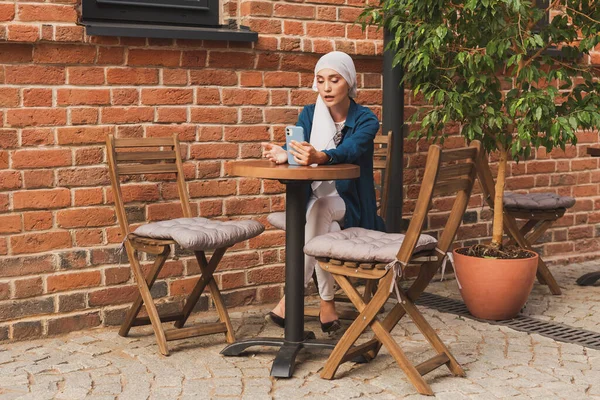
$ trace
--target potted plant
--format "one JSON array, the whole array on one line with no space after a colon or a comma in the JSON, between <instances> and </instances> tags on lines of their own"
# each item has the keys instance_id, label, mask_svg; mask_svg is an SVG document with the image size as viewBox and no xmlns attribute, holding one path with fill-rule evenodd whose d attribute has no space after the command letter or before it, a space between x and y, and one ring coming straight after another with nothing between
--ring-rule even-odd
<instances>
[{"instance_id":1,"label":"potted plant","mask_svg":"<svg viewBox=\"0 0 600 400\"><path fill-rule=\"evenodd\" d=\"M459 249L454 263L463 293L468 279L461 280L462 261L473 258L476 272L483 275L475 286L488 282L490 287L480 288L474 302L487 302L481 296L489 292L512 302L512 310L498 314L477 316L492 319L504 319L516 315L525 302L534 283L538 254L521 249L510 251L502 247L503 231L503 197L508 161L526 160L539 146L549 151L577 142L577 132L583 129L592 129L600 126L600 85L595 77L590 55L600 42L600 5L597 0L536 0L381 0L378 6L368 6L360 16L363 26L372 25L386 28L392 37L386 49L394 53L394 66L399 65L404 69L403 82L412 90L415 97L422 96L428 105L413 116L412 123L420 122L420 129L412 135L442 142L446 136L445 128L449 123L461 125L460 133L467 141L480 140L485 151L494 153L498 161L493 214L493 236L490 244L469 249ZM518 270L516 280L494 279L491 274L495 272L503 278L514 267ZM520 283L521 294L515 294L516 283ZM522 262L530 266L511 266ZM508 294L501 286L507 284Z\"/></svg>"}]
</instances>

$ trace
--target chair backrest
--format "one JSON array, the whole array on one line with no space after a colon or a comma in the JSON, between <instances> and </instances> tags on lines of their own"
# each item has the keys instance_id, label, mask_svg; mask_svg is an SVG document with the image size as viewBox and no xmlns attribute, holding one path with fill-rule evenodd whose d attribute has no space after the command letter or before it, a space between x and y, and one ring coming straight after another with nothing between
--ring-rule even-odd
<instances>
[{"instance_id":1,"label":"chair backrest","mask_svg":"<svg viewBox=\"0 0 600 400\"><path fill-rule=\"evenodd\" d=\"M469 147L449 150L443 150L437 145L430 146L415 210L412 216L405 238L396 258L403 263L408 264L421 233L434 197L441 196L455 196L454 202L444 229L438 239L437 247L441 252L446 253L453 241L465 213L477 173L475 163L480 151L481 146L479 141L473 141Z\"/></svg>"},{"instance_id":2,"label":"chair backrest","mask_svg":"<svg viewBox=\"0 0 600 400\"><path fill-rule=\"evenodd\" d=\"M191 211L187 189L185 182L179 141L177 136L161 138L130 138L116 139L113 135L109 135L106 142L107 150L107 159L117 217L123 236L127 237L130 232L121 189L121 176L161 174L175 174L178 192L184 217L191 217Z\"/></svg>"},{"instance_id":3,"label":"chair backrest","mask_svg":"<svg viewBox=\"0 0 600 400\"><path fill-rule=\"evenodd\" d=\"M393 153L392 143L393 137L393 131L389 131L387 135L377 135L374 140L374 153L373 168L380 173L381 185L376 184L376 188L380 194L380 201L378 205L379 214L384 220L387 207L387 203L389 191L391 164L391 157Z\"/></svg>"}]
</instances>

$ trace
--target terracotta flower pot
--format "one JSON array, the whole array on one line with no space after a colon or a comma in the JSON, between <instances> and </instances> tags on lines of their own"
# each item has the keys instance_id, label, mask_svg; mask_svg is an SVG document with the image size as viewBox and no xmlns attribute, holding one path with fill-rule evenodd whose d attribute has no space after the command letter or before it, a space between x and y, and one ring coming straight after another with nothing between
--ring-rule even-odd
<instances>
[{"instance_id":1,"label":"terracotta flower pot","mask_svg":"<svg viewBox=\"0 0 600 400\"><path fill-rule=\"evenodd\" d=\"M462 298L471 314L478 318L492 320L503 320L515 317L525 304L532 289L536 274L539 255L532 251L532 257L525 259L488 259L463 255L454 250L454 267Z\"/></svg>"}]
</instances>

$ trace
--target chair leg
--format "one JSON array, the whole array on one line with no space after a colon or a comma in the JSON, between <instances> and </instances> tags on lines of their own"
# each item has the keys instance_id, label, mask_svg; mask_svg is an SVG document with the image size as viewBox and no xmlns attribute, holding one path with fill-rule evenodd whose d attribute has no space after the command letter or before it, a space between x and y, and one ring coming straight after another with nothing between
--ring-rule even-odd
<instances>
[{"instance_id":1,"label":"chair leg","mask_svg":"<svg viewBox=\"0 0 600 400\"><path fill-rule=\"evenodd\" d=\"M560 288L554 277L540 256L538 259L538 264L537 275L539 280L547 285L553 295L561 295L562 293ZM542 277L542 279L539 278Z\"/></svg>"},{"instance_id":2,"label":"chair leg","mask_svg":"<svg viewBox=\"0 0 600 400\"><path fill-rule=\"evenodd\" d=\"M160 318L150 292L150 288L154 282L166 260L170 251L170 247L166 246L162 253L158 255L152 268L148 276L148 282L144 277L134 250L128 242L125 244L130 262L139 291L138 297L130 309L124 322L121 327L119 335L126 336L140 310L142 302L145 307L156 337L158 347L161 354L168 356L169 352L167 346L165 333L162 327Z\"/></svg>"},{"instance_id":3,"label":"chair leg","mask_svg":"<svg viewBox=\"0 0 600 400\"><path fill-rule=\"evenodd\" d=\"M400 289L400 294L402 301L402 306L431 345L439 354L441 353L446 354L449 360L447 364L448 367L453 374L457 376L466 376L464 371L446 346L420 312L411 300Z\"/></svg>"},{"instance_id":4,"label":"chair leg","mask_svg":"<svg viewBox=\"0 0 600 400\"><path fill-rule=\"evenodd\" d=\"M207 263L205 255L203 251L199 251L195 252L196 258L197 259L201 270L201 274L194 288L187 298L182 311L182 315L181 319L175 322L174 326L177 328L182 328L191 314L205 288L213 277L213 274L226 250L226 248L216 250L211 258L210 262Z\"/></svg>"},{"instance_id":5,"label":"chair leg","mask_svg":"<svg viewBox=\"0 0 600 400\"><path fill-rule=\"evenodd\" d=\"M429 385L425 382L418 370L411 364L398 344L392 337L389 331L384 328L377 318L377 312L382 305L386 302L389 295L389 286L394 278L390 272L387 276L382 279L378 290L370 303L369 302L366 306L359 294L346 278L342 276L334 275L335 278L351 300L355 306L361 313L356 321L347 330L334 349L321 373L321 377L327 379L331 379L339 366L348 357L344 357L359 336L363 333L367 326L370 326L381 343L385 346L420 394L433 395L433 392Z\"/></svg>"},{"instance_id":6,"label":"chair leg","mask_svg":"<svg viewBox=\"0 0 600 400\"><path fill-rule=\"evenodd\" d=\"M360 313L340 339L330 355L323 370L321 372L321 377L325 379L332 379L340 364L344 361L345 357L352 346L375 317L376 320L377 313L380 308L387 300L389 293L384 293L380 284L380 290L366 307L360 295L346 277L341 275L333 274L334 278L346 293Z\"/></svg>"},{"instance_id":7,"label":"chair leg","mask_svg":"<svg viewBox=\"0 0 600 400\"><path fill-rule=\"evenodd\" d=\"M209 264L206 259L204 253L196 253L196 257L198 261L202 274L203 275L210 275L210 279L208 281L208 286L219 317L220 322L224 323L227 329L226 336L226 341L232 344L235 340L234 332L227 310L220 292L212 274L213 273L209 273L209 265L213 263L213 258L217 256L214 266L215 270L222 256L226 249L222 248L223 249L218 249L214 252Z\"/></svg>"},{"instance_id":8,"label":"chair leg","mask_svg":"<svg viewBox=\"0 0 600 400\"><path fill-rule=\"evenodd\" d=\"M127 313L124 321L122 324L118 333L121 336L126 337L128 334L141 308L143 301L141 294L138 294ZM166 246L164 252L159 254L155 260L153 265L145 279L146 283L150 289L156 280L161 269L167 259L170 252L170 247ZM135 249L133 255L135 258Z\"/></svg>"}]
</instances>

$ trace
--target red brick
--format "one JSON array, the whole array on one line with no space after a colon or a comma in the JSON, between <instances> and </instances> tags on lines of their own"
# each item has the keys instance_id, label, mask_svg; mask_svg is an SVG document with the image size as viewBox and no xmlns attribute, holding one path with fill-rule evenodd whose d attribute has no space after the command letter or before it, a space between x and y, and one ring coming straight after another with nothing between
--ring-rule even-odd
<instances>
[{"instance_id":1,"label":"red brick","mask_svg":"<svg viewBox=\"0 0 600 400\"><path fill-rule=\"evenodd\" d=\"M114 132L112 127L107 126L103 127L70 127L58 128L57 131L58 144L65 145L77 145L86 144L105 143L107 135Z\"/></svg>"},{"instance_id":2,"label":"red brick","mask_svg":"<svg viewBox=\"0 0 600 400\"><path fill-rule=\"evenodd\" d=\"M31 190L16 192L13 195L13 205L15 210L26 209L38 209L59 208L68 207L71 202L69 189L61 188L60 189L40 190Z\"/></svg>"},{"instance_id":3,"label":"red brick","mask_svg":"<svg viewBox=\"0 0 600 400\"><path fill-rule=\"evenodd\" d=\"M140 96L138 89L120 88L110 90L112 91L112 105L138 105Z\"/></svg>"},{"instance_id":4,"label":"red brick","mask_svg":"<svg viewBox=\"0 0 600 400\"><path fill-rule=\"evenodd\" d=\"M256 69L265 70L276 70L280 68L280 60L283 58L279 54L273 53L259 53L257 62ZM312 67L314 69L314 63Z\"/></svg>"},{"instance_id":5,"label":"red brick","mask_svg":"<svg viewBox=\"0 0 600 400\"><path fill-rule=\"evenodd\" d=\"M157 110L157 117L156 122L161 123L182 123L187 121L187 108L183 107L158 107Z\"/></svg>"},{"instance_id":6,"label":"red brick","mask_svg":"<svg viewBox=\"0 0 600 400\"><path fill-rule=\"evenodd\" d=\"M225 201L225 211L226 215L232 215L255 214L265 213L270 211L270 202L268 198L233 198Z\"/></svg>"},{"instance_id":7,"label":"red brick","mask_svg":"<svg viewBox=\"0 0 600 400\"><path fill-rule=\"evenodd\" d=\"M14 295L15 298L26 298L35 296L39 295L43 293L43 282L41 277L36 277L32 278L24 279L14 281L15 288Z\"/></svg>"},{"instance_id":8,"label":"red brick","mask_svg":"<svg viewBox=\"0 0 600 400\"><path fill-rule=\"evenodd\" d=\"M0 303L0 322L38 315L49 314L54 311L54 298L44 298L42 299L32 299L6 302Z\"/></svg>"},{"instance_id":9,"label":"red brick","mask_svg":"<svg viewBox=\"0 0 600 400\"><path fill-rule=\"evenodd\" d=\"M277 72L265 72L265 86L270 87L299 87L299 73L295 72L275 71Z\"/></svg>"},{"instance_id":10,"label":"red brick","mask_svg":"<svg viewBox=\"0 0 600 400\"><path fill-rule=\"evenodd\" d=\"M93 227L102 226L113 225L115 221L115 214L113 208L85 208L81 209L74 209L59 211L56 216L57 218L57 223L58 227L67 228Z\"/></svg>"},{"instance_id":11,"label":"red brick","mask_svg":"<svg viewBox=\"0 0 600 400\"><path fill-rule=\"evenodd\" d=\"M7 65L5 73L6 84L33 84L56 85L65 84L65 67L59 67L42 66L32 65L17 65L15 66ZM2 44L0 44L0 62L1 60L2 48Z\"/></svg>"},{"instance_id":12,"label":"red brick","mask_svg":"<svg viewBox=\"0 0 600 400\"><path fill-rule=\"evenodd\" d=\"M48 276L47 281L47 287L48 293L52 293L61 291L99 286L101 282L101 276L100 271L80 271L72 273L66 273Z\"/></svg>"},{"instance_id":13,"label":"red brick","mask_svg":"<svg viewBox=\"0 0 600 400\"><path fill-rule=\"evenodd\" d=\"M66 116L66 110L62 109L46 108L34 108L30 109L9 109L7 112L7 122L9 126L21 127L42 126L53 126L66 124L67 119Z\"/></svg>"},{"instance_id":14,"label":"red brick","mask_svg":"<svg viewBox=\"0 0 600 400\"><path fill-rule=\"evenodd\" d=\"M142 94L141 96L142 104L149 105L174 105L191 104L193 101L193 93L192 89L178 89L171 88L167 89L142 89Z\"/></svg>"},{"instance_id":15,"label":"red brick","mask_svg":"<svg viewBox=\"0 0 600 400\"><path fill-rule=\"evenodd\" d=\"M0 191L7 190L12 190L20 188L22 185L21 174L17 171L0 171Z\"/></svg>"},{"instance_id":16,"label":"red brick","mask_svg":"<svg viewBox=\"0 0 600 400\"><path fill-rule=\"evenodd\" d=\"M138 68L109 68L107 71L107 84L126 85L150 85L158 83L158 69Z\"/></svg>"},{"instance_id":17,"label":"red brick","mask_svg":"<svg viewBox=\"0 0 600 400\"><path fill-rule=\"evenodd\" d=\"M12 155L12 166L17 169L34 168L45 168L65 166L71 165L72 163L71 151L67 149L45 149L43 150L21 150L15 151Z\"/></svg>"},{"instance_id":18,"label":"red brick","mask_svg":"<svg viewBox=\"0 0 600 400\"><path fill-rule=\"evenodd\" d=\"M0 215L0 234L15 233L21 232L21 214L13 214L11 215Z\"/></svg>"},{"instance_id":19,"label":"red brick","mask_svg":"<svg viewBox=\"0 0 600 400\"><path fill-rule=\"evenodd\" d=\"M273 15L277 17L286 17L298 19L314 19L316 14L315 11L315 6L311 6L290 4L283 4L279 3L274 5L274 11Z\"/></svg>"},{"instance_id":20,"label":"red brick","mask_svg":"<svg viewBox=\"0 0 600 400\"><path fill-rule=\"evenodd\" d=\"M58 249L71 247L71 237L69 233L64 231L55 231L57 232L35 233L11 236L10 240L13 254L35 253Z\"/></svg>"},{"instance_id":21,"label":"red brick","mask_svg":"<svg viewBox=\"0 0 600 400\"><path fill-rule=\"evenodd\" d=\"M79 42L83 41L84 35L84 28L81 26L55 26L55 40L59 42Z\"/></svg>"},{"instance_id":22,"label":"red brick","mask_svg":"<svg viewBox=\"0 0 600 400\"><path fill-rule=\"evenodd\" d=\"M116 267L112 268L108 268L104 270L105 280L105 285L114 285L124 283L130 280L131 275L129 267Z\"/></svg>"},{"instance_id":23,"label":"red brick","mask_svg":"<svg viewBox=\"0 0 600 400\"><path fill-rule=\"evenodd\" d=\"M161 203L157 204L149 204L147 207L147 217L148 221L158 221L183 217L183 214L181 206L179 203Z\"/></svg>"},{"instance_id":24,"label":"red brick","mask_svg":"<svg viewBox=\"0 0 600 400\"><path fill-rule=\"evenodd\" d=\"M250 29L259 33L260 34L278 34L282 33L282 25L281 20L269 18L246 18L245 22Z\"/></svg>"},{"instance_id":25,"label":"red brick","mask_svg":"<svg viewBox=\"0 0 600 400\"><path fill-rule=\"evenodd\" d=\"M266 105L268 102L268 91L259 89L228 89L226 87L223 91L223 104L228 105Z\"/></svg>"},{"instance_id":26,"label":"red brick","mask_svg":"<svg viewBox=\"0 0 600 400\"><path fill-rule=\"evenodd\" d=\"M192 277L194 278L189 278L179 279L171 282L169 288L169 293L171 296L188 295L193 289L196 284L198 279L197 277Z\"/></svg>"},{"instance_id":27,"label":"red brick","mask_svg":"<svg viewBox=\"0 0 600 400\"><path fill-rule=\"evenodd\" d=\"M4 4L0 4L0 21L10 21L14 19L15 15L15 4L7 3L2 3Z\"/></svg>"},{"instance_id":28,"label":"red brick","mask_svg":"<svg viewBox=\"0 0 600 400\"><path fill-rule=\"evenodd\" d=\"M102 164L104 157L104 149L99 147L94 147L90 148L75 149L75 165L83 165Z\"/></svg>"},{"instance_id":29,"label":"red brick","mask_svg":"<svg viewBox=\"0 0 600 400\"><path fill-rule=\"evenodd\" d=\"M68 110L71 117L71 124L76 125L92 125L98 123L98 109L94 108L72 108Z\"/></svg>"},{"instance_id":30,"label":"red brick","mask_svg":"<svg viewBox=\"0 0 600 400\"><path fill-rule=\"evenodd\" d=\"M53 221L52 213L47 211L40 211L38 212L27 212L23 213L23 223L25 231L32 231L47 230L52 227Z\"/></svg>"},{"instance_id":31,"label":"red brick","mask_svg":"<svg viewBox=\"0 0 600 400\"><path fill-rule=\"evenodd\" d=\"M285 277L285 270L283 264L278 266L273 266L261 268L256 268L248 271L248 284L259 284L276 283L283 282Z\"/></svg>"},{"instance_id":32,"label":"red brick","mask_svg":"<svg viewBox=\"0 0 600 400\"><path fill-rule=\"evenodd\" d=\"M23 129L21 135L21 142L22 146L34 146L47 145L54 144L54 134L51 128L35 128L31 129Z\"/></svg>"},{"instance_id":33,"label":"red brick","mask_svg":"<svg viewBox=\"0 0 600 400\"><path fill-rule=\"evenodd\" d=\"M223 273L219 273L218 277L220 280L220 285L221 290L225 290L243 287L247 286L246 285L246 275L245 271L237 271L239 272Z\"/></svg>"},{"instance_id":34,"label":"red brick","mask_svg":"<svg viewBox=\"0 0 600 400\"><path fill-rule=\"evenodd\" d=\"M5 300L10 298L10 287L8 282L4 283L0 283L0 300ZM0 9L1 11L1 7Z\"/></svg>"},{"instance_id":35,"label":"red brick","mask_svg":"<svg viewBox=\"0 0 600 400\"><path fill-rule=\"evenodd\" d=\"M191 158L196 159L216 159L233 158L237 158L238 152L238 146L235 144L218 143L220 144L197 144L192 146L190 150L190 154Z\"/></svg>"},{"instance_id":36,"label":"red brick","mask_svg":"<svg viewBox=\"0 0 600 400\"><path fill-rule=\"evenodd\" d=\"M47 255L43 256L30 256L8 257L0 258L0 277L23 276L50 272L54 270L55 259L53 255Z\"/></svg>"},{"instance_id":37,"label":"red brick","mask_svg":"<svg viewBox=\"0 0 600 400\"><path fill-rule=\"evenodd\" d=\"M216 88L196 88L196 99L195 104L206 105L221 105L220 90Z\"/></svg>"},{"instance_id":38,"label":"red brick","mask_svg":"<svg viewBox=\"0 0 600 400\"><path fill-rule=\"evenodd\" d=\"M257 71L243 71L240 75L240 85L244 87L259 87L263 85L263 77L261 72Z\"/></svg>"},{"instance_id":39,"label":"red brick","mask_svg":"<svg viewBox=\"0 0 600 400\"><path fill-rule=\"evenodd\" d=\"M232 124L237 122L238 116L238 111L236 108L218 107L195 107L190 109L190 122L203 123L217 123Z\"/></svg>"},{"instance_id":40,"label":"red brick","mask_svg":"<svg viewBox=\"0 0 600 400\"><path fill-rule=\"evenodd\" d=\"M207 51L183 51L181 59L181 67L191 67L195 68L200 67L206 67Z\"/></svg>"},{"instance_id":41,"label":"red brick","mask_svg":"<svg viewBox=\"0 0 600 400\"><path fill-rule=\"evenodd\" d=\"M8 156L8 151L0 151L0 169L7 169L9 165Z\"/></svg>"},{"instance_id":42,"label":"red brick","mask_svg":"<svg viewBox=\"0 0 600 400\"><path fill-rule=\"evenodd\" d=\"M239 69L253 69L255 56L253 53L229 52L224 52L210 51L208 64L210 68Z\"/></svg>"},{"instance_id":43,"label":"red brick","mask_svg":"<svg viewBox=\"0 0 600 400\"><path fill-rule=\"evenodd\" d=\"M69 333L70 332L93 328L101 324L101 320L98 312L70 316L61 318L51 319L48 322L48 335L53 335Z\"/></svg>"},{"instance_id":44,"label":"red brick","mask_svg":"<svg viewBox=\"0 0 600 400\"><path fill-rule=\"evenodd\" d=\"M209 197L228 196L236 194L236 183L232 180L210 180L206 181L190 182L188 185L189 189L189 193L192 198L203 197Z\"/></svg>"},{"instance_id":45,"label":"red brick","mask_svg":"<svg viewBox=\"0 0 600 400\"><path fill-rule=\"evenodd\" d=\"M107 107L102 110L102 123L109 124L122 124L131 123L152 122L154 118L154 109L150 107Z\"/></svg>"},{"instance_id":46,"label":"red brick","mask_svg":"<svg viewBox=\"0 0 600 400\"><path fill-rule=\"evenodd\" d=\"M95 186L108 185L110 182L108 178L108 169L105 167L100 167L82 168L81 167L74 169L62 169L58 170L58 185L67 187L78 186Z\"/></svg>"},{"instance_id":47,"label":"red brick","mask_svg":"<svg viewBox=\"0 0 600 400\"><path fill-rule=\"evenodd\" d=\"M98 46L98 52L97 65L110 65L112 66L117 65L122 65L124 62L124 48L120 47L108 47Z\"/></svg>"},{"instance_id":48,"label":"red brick","mask_svg":"<svg viewBox=\"0 0 600 400\"><path fill-rule=\"evenodd\" d=\"M19 42L36 42L40 37L40 27L36 25L29 25L13 24L8 26L8 39L12 41Z\"/></svg>"},{"instance_id":49,"label":"red brick","mask_svg":"<svg viewBox=\"0 0 600 400\"><path fill-rule=\"evenodd\" d=\"M18 88L0 88L0 107L15 107L19 106L20 99L19 92Z\"/></svg>"},{"instance_id":50,"label":"red brick","mask_svg":"<svg viewBox=\"0 0 600 400\"><path fill-rule=\"evenodd\" d=\"M92 246L99 245L103 244L103 233L101 229L83 229L75 231L75 244L80 247L87 247Z\"/></svg>"},{"instance_id":51,"label":"red brick","mask_svg":"<svg viewBox=\"0 0 600 400\"><path fill-rule=\"evenodd\" d=\"M231 127L225 127L225 140L234 142L237 141L269 141L271 136L268 126L235 126Z\"/></svg>"},{"instance_id":52,"label":"red brick","mask_svg":"<svg viewBox=\"0 0 600 400\"><path fill-rule=\"evenodd\" d=\"M162 76L162 80L164 85L188 85L188 70L172 69L174 70L168 69L161 70Z\"/></svg>"},{"instance_id":53,"label":"red brick","mask_svg":"<svg viewBox=\"0 0 600 400\"><path fill-rule=\"evenodd\" d=\"M245 1L241 3L240 11L242 15L247 16L272 16L273 6L271 2L263 1Z\"/></svg>"},{"instance_id":54,"label":"red brick","mask_svg":"<svg viewBox=\"0 0 600 400\"><path fill-rule=\"evenodd\" d=\"M110 98L110 91L107 89L84 89L57 89L57 104L60 106L89 105L107 105L111 103Z\"/></svg>"},{"instance_id":55,"label":"red brick","mask_svg":"<svg viewBox=\"0 0 600 400\"><path fill-rule=\"evenodd\" d=\"M128 285L130 286L113 287L91 292L89 295L89 303L90 307L94 307L118 304L133 302L136 297L138 290L136 285Z\"/></svg>"},{"instance_id":56,"label":"red brick","mask_svg":"<svg viewBox=\"0 0 600 400\"><path fill-rule=\"evenodd\" d=\"M33 46L26 44L0 43L0 63L14 63L31 62L33 58L32 56L33 52ZM12 67L8 66L7 65L7 69ZM9 83L8 78L6 83Z\"/></svg>"},{"instance_id":57,"label":"red brick","mask_svg":"<svg viewBox=\"0 0 600 400\"><path fill-rule=\"evenodd\" d=\"M295 123L298 117L298 110L293 108L269 108L265 110L265 122L270 123L280 123L291 124Z\"/></svg>"},{"instance_id":58,"label":"red brick","mask_svg":"<svg viewBox=\"0 0 600 400\"><path fill-rule=\"evenodd\" d=\"M23 107L52 107L52 90L48 89L33 88L31 89L23 89Z\"/></svg>"},{"instance_id":59,"label":"red brick","mask_svg":"<svg viewBox=\"0 0 600 400\"><path fill-rule=\"evenodd\" d=\"M105 83L105 77L104 68L92 67L67 67L68 83L72 85L101 85Z\"/></svg>"},{"instance_id":60,"label":"red brick","mask_svg":"<svg viewBox=\"0 0 600 400\"><path fill-rule=\"evenodd\" d=\"M237 75L234 71L230 71L217 69L204 69L200 70L190 70L190 83L194 85L201 85L232 86L237 85L238 81Z\"/></svg>"},{"instance_id":61,"label":"red brick","mask_svg":"<svg viewBox=\"0 0 600 400\"><path fill-rule=\"evenodd\" d=\"M180 65L181 51L163 50L132 49L130 48L128 55L128 59L127 61L128 65L141 66L170 66L172 67Z\"/></svg>"},{"instance_id":62,"label":"red brick","mask_svg":"<svg viewBox=\"0 0 600 400\"><path fill-rule=\"evenodd\" d=\"M34 51L34 61L38 63L61 64L90 64L94 62L96 55L96 47L85 45L63 44L38 44Z\"/></svg>"},{"instance_id":63,"label":"red brick","mask_svg":"<svg viewBox=\"0 0 600 400\"><path fill-rule=\"evenodd\" d=\"M28 189L41 188L48 188L54 186L54 170L42 169L40 170L28 170L23 172L24 187Z\"/></svg>"},{"instance_id":64,"label":"red brick","mask_svg":"<svg viewBox=\"0 0 600 400\"><path fill-rule=\"evenodd\" d=\"M46 21L69 22L77 22L77 13L74 7L70 5L66 5L46 4L42 5L22 4L18 6L18 16L20 21L29 21L33 22Z\"/></svg>"}]
</instances>

